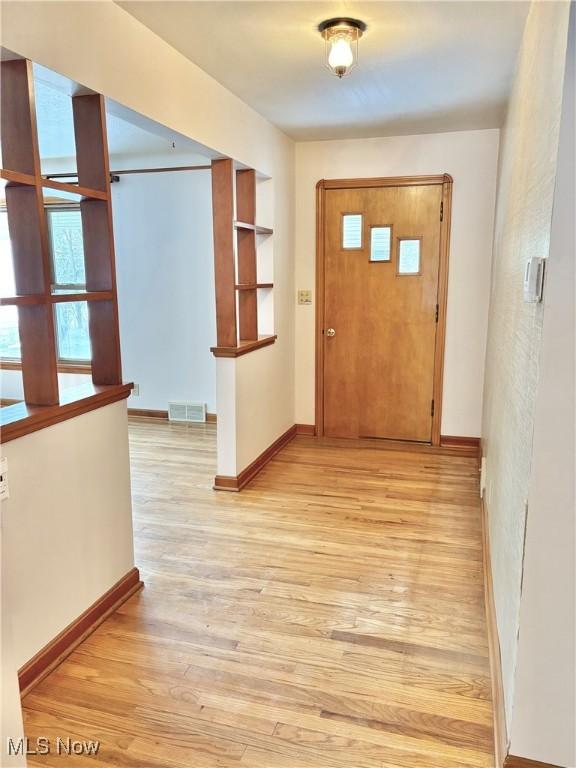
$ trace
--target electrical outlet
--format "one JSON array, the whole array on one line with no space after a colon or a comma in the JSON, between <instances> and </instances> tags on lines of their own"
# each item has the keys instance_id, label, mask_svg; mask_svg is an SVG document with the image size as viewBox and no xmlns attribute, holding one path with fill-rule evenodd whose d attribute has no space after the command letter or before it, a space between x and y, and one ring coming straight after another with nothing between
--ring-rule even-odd
<instances>
[{"instance_id":1,"label":"electrical outlet","mask_svg":"<svg viewBox=\"0 0 576 768\"><path fill-rule=\"evenodd\" d=\"M307 289L299 289L298 292L298 305L312 305L312 291Z\"/></svg>"},{"instance_id":2,"label":"electrical outlet","mask_svg":"<svg viewBox=\"0 0 576 768\"><path fill-rule=\"evenodd\" d=\"M140 392L139 391L139 384L134 384L131 395L132 394L134 396L139 396Z\"/></svg>"},{"instance_id":3,"label":"electrical outlet","mask_svg":"<svg viewBox=\"0 0 576 768\"><path fill-rule=\"evenodd\" d=\"M9 499L8 473L8 462L6 457L2 457L0 460L0 500Z\"/></svg>"}]
</instances>

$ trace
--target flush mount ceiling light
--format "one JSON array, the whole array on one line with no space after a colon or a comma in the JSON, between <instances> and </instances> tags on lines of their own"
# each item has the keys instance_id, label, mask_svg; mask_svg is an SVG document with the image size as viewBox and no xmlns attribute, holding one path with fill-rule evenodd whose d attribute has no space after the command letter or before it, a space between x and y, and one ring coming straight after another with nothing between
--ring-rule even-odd
<instances>
[{"instance_id":1,"label":"flush mount ceiling light","mask_svg":"<svg viewBox=\"0 0 576 768\"><path fill-rule=\"evenodd\" d=\"M319 24L318 29L325 41L326 49L326 64L333 74L340 78L348 74L358 59L358 41L367 27L364 22L351 18L341 17L326 20Z\"/></svg>"}]
</instances>

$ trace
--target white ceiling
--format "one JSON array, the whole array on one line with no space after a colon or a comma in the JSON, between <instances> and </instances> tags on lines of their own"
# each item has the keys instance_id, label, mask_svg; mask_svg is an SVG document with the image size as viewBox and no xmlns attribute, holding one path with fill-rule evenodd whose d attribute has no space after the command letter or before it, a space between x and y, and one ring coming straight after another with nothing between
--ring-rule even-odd
<instances>
[{"instance_id":1,"label":"white ceiling","mask_svg":"<svg viewBox=\"0 0 576 768\"><path fill-rule=\"evenodd\" d=\"M395 135L494 127L501 126L528 5L524 2L438 2L363 2L251 1L130 0L118 4L271 121L297 140ZM368 23L368 29L360 43L359 65L341 81L324 69L324 44L316 29L321 20L338 15L354 16Z\"/></svg>"},{"instance_id":2,"label":"white ceiling","mask_svg":"<svg viewBox=\"0 0 576 768\"><path fill-rule=\"evenodd\" d=\"M195 142L108 99L106 103L106 117L109 152L112 160L125 158L129 165L130 159L154 157L154 162L168 166L180 163L185 158L187 164L207 163L211 154ZM43 169L52 172L59 167L59 162L63 161L62 170L68 170L69 161L75 157L75 146L71 94L79 92L79 88L72 82L38 65L34 65L34 84L40 155L42 159ZM175 157L175 163L170 162L171 157ZM131 165L138 167L140 163L136 162Z\"/></svg>"}]
</instances>

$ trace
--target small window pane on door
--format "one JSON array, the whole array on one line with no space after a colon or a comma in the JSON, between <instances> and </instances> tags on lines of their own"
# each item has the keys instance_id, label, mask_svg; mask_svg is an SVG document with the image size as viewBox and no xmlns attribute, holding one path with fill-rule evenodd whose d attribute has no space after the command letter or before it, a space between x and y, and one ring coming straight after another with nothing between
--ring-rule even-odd
<instances>
[{"instance_id":1,"label":"small window pane on door","mask_svg":"<svg viewBox=\"0 0 576 768\"><path fill-rule=\"evenodd\" d=\"M391 227L371 227L371 240L370 261L375 262L390 261L391 245Z\"/></svg>"},{"instance_id":2,"label":"small window pane on door","mask_svg":"<svg viewBox=\"0 0 576 768\"><path fill-rule=\"evenodd\" d=\"M419 274L420 270L420 239L403 239L399 241L398 274L402 275Z\"/></svg>"},{"instance_id":3,"label":"small window pane on door","mask_svg":"<svg viewBox=\"0 0 576 768\"><path fill-rule=\"evenodd\" d=\"M343 234L342 239L342 249L358 249L362 248L362 214L344 214L342 230Z\"/></svg>"}]
</instances>

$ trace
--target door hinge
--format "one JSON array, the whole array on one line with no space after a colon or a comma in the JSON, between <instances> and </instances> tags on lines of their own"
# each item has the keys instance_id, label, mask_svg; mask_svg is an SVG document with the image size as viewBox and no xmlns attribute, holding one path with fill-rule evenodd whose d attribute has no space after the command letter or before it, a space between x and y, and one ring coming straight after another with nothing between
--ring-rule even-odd
<instances>
[{"instance_id":1,"label":"door hinge","mask_svg":"<svg viewBox=\"0 0 576 768\"><path fill-rule=\"evenodd\" d=\"M438 323L439 317L439 306L440 305L436 304L435 317L435 322Z\"/></svg>"},{"instance_id":2,"label":"door hinge","mask_svg":"<svg viewBox=\"0 0 576 768\"><path fill-rule=\"evenodd\" d=\"M431 403L431 414L432 418L434 416L435 408L434 400L432 400Z\"/></svg>"},{"instance_id":3,"label":"door hinge","mask_svg":"<svg viewBox=\"0 0 576 768\"><path fill-rule=\"evenodd\" d=\"M441 202L440 211L440 222L444 221L443 220L443 201Z\"/></svg>"}]
</instances>

